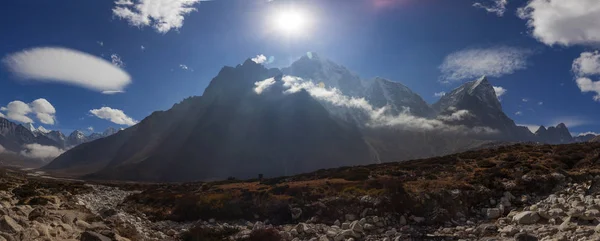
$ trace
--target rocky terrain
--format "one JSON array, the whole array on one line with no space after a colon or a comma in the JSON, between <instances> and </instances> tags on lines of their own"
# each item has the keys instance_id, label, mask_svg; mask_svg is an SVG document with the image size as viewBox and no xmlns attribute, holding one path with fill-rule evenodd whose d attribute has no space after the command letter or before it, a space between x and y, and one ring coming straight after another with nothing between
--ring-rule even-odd
<instances>
[{"instance_id":1,"label":"rocky terrain","mask_svg":"<svg viewBox=\"0 0 600 241\"><path fill-rule=\"evenodd\" d=\"M0 172L0 240L270 240L466 240L600 240L600 171L597 167L600 160L600 143L580 143L554 146L550 145L519 144L413 161L321 170L296 176L242 180L231 179L215 182L208 182L161 184L64 180L45 177L38 173L7 169Z\"/></svg>"}]
</instances>

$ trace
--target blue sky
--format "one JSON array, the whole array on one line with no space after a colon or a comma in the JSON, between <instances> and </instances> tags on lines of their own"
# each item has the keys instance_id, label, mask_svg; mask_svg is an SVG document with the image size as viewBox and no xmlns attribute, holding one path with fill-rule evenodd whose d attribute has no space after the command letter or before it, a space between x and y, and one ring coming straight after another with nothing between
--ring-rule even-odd
<instances>
[{"instance_id":1,"label":"blue sky","mask_svg":"<svg viewBox=\"0 0 600 241\"><path fill-rule=\"evenodd\" d=\"M439 99L433 93L447 92L480 74L487 74L492 84L506 90L500 98L505 112L519 124L546 125L565 122L573 133L592 131L600 132L598 102L594 98L599 91L600 58L596 52L600 43L600 3L595 0L551 0L552 4L545 4L546 0L519 1L503 0L302 0L295 1L239 0L170 0L192 3L182 9L168 8L160 4L169 0L116 0L96 1L62 0L58 1L8 1L0 9L0 54L3 60L0 76L0 112L16 121L25 116L48 129L58 129L65 132L92 127L100 132L109 126L126 127L158 110L164 110L188 96L201 95L204 89L224 65L235 66L248 58L261 54L274 59L267 67L284 67L308 51L313 51L347 67L366 79L379 76L403 83L431 103ZM87 83L74 85L72 81L45 81L31 73L34 61L38 68L53 49L78 51L97 57L117 66L104 66L96 59L85 58L61 69L43 70L35 73L58 75L62 78L84 79ZM307 23L304 28L293 33L285 33L273 27L281 12L301 12ZM152 17L143 19L144 13L164 17L160 28ZM125 92L108 95L101 92L116 87ZM572 9L563 18L552 13L562 9ZM88 59L95 69L91 72L83 71ZM136 5L155 12L138 11ZM22 101L23 105L8 105L14 101ZM89 81L98 81L111 84L107 86ZM52 108L41 102L44 98ZM29 50L30 55L20 55Z\"/></svg>"}]
</instances>

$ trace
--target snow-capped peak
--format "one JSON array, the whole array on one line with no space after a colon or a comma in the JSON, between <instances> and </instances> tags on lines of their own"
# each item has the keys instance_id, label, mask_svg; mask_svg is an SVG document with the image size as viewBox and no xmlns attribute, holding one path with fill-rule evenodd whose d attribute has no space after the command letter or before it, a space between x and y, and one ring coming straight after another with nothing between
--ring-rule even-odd
<instances>
[{"instance_id":1,"label":"snow-capped peak","mask_svg":"<svg viewBox=\"0 0 600 241\"><path fill-rule=\"evenodd\" d=\"M48 130L42 126L39 126L37 129L37 131L41 133L46 134L50 132L50 130Z\"/></svg>"},{"instance_id":2,"label":"snow-capped peak","mask_svg":"<svg viewBox=\"0 0 600 241\"><path fill-rule=\"evenodd\" d=\"M21 125L33 133L37 132L36 131L36 129L33 124L34 123L26 123Z\"/></svg>"}]
</instances>

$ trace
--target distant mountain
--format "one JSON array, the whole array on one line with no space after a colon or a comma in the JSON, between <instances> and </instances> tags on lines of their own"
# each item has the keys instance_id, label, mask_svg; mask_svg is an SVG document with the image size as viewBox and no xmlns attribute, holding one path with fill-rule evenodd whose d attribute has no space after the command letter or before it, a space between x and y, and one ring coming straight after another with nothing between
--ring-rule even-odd
<instances>
[{"instance_id":1,"label":"distant mountain","mask_svg":"<svg viewBox=\"0 0 600 241\"><path fill-rule=\"evenodd\" d=\"M575 137L574 138L574 142L587 142L597 137L597 135L593 134L586 134L584 135L579 135Z\"/></svg>"},{"instance_id":2,"label":"distant mountain","mask_svg":"<svg viewBox=\"0 0 600 241\"><path fill-rule=\"evenodd\" d=\"M27 127L11 122L8 120L0 117L0 145L4 147L7 150L15 152L20 152L25 144L32 144L36 143L41 145L52 146L60 146L60 144L53 140L43 135L38 135L31 131L31 129L27 128L31 126L27 125ZM36 130L34 127L33 129L35 132Z\"/></svg>"},{"instance_id":3,"label":"distant mountain","mask_svg":"<svg viewBox=\"0 0 600 241\"><path fill-rule=\"evenodd\" d=\"M527 141L534 138L532 133L524 127L517 126L514 121L505 114L492 86L489 82L487 78L484 76L477 80L465 83L451 92L441 97L439 101L433 104L432 107L439 115L451 116L452 114L462 110L462 118L449 120L446 121L455 124L459 124L471 127L478 126L488 127L498 131L498 135L493 137L502 140L512 140Z\"/></svg>"},{"instance_id":4,"label":"distant mountain","mask_svg":"<svg viewBox=\"0 0 600 241\"><path fill-rule=\"evenodd\" d=\"M535 134L538 139L538 141L551 144L563 144L572 143L576 141L571 135L568 129L564 123L560 123L555 127L550 127L546 129L544 126L540 126L538 130L537 130Z\"/></svg>"}]
</instances>

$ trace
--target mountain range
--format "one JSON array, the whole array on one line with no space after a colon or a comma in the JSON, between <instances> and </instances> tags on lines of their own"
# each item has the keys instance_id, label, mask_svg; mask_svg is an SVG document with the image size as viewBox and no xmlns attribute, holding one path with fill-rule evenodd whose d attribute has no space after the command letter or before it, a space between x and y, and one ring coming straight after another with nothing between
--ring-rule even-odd
<instances>
[{"instance_id":1,"label":"mountain range","mask_svg":"<svg viewBox=\"0 0 600 241\"><path fill-rule=\"evenodd\" d=\"M3 149L17 153L21 152L26 144L38 144L44 146L52 146L61 149L68 149L83 143L109 136L118 132L115 128L111 127L107 128L103 133L92 133L88 135L78 130L74 131L67 137L62 132L55 130L48 130L41 126L36 129L32 123L21 124L17 124L0 117L0 145Z\"/></svg>"},{"instance_id":2,"label":"mountain range","mask_svg":"<svg viewBox=\"0 0 600 241\"><path fill-rule=\"evenodd\" d=\"M476 148L498 141L533 141L545 143L567 143L579 141L573 138L564 124L546 129L542 127L535 133L515 124L502 110L501 104L486 76L466 83L444 96L436 103L429 105L418 95L400 83L382 78L364 80L344 67L311 52L284 69L269 69L250 60L235 67L223 67L201 96L187 98L166 111L154 112L136 125L109 136L75 146L44 167L45 171L97 179L148 181L185 181L222 179L230 177L241 178L289 175L327 168L377 163L435 156ZM73 133L68 139L79 140L83 133Z\"/></svg>"}]
</instances>

